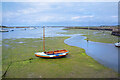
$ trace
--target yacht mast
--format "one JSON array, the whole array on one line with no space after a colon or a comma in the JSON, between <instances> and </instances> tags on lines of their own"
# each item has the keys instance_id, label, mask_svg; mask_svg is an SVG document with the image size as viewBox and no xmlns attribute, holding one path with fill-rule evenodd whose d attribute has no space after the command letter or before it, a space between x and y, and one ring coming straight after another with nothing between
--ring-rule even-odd
<instances>
[{"instance_id":1,"label":"yacht mast","mask_svg":"<svg viewBox=\"0 0 120 80\"><path fill-rule=\"evenodd\" d=\"M43 26L43 52L45 52L45 26Z\"/></svg>"}]
</instances>

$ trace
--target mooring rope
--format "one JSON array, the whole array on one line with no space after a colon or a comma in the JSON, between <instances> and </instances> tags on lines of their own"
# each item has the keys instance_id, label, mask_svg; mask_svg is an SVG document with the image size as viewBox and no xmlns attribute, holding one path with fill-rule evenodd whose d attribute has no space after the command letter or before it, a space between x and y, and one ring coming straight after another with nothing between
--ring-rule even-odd
<instances>
[{"instance_id":1,"label":"mooring rope","mask_svg":"<svg viewBox=\"0 0 120 80\"><path fill-rule=\"evenodd\" d=\"M8 65L8 66L5 72L2 76L2 78L5 78L10 66L11 66L12 62Z\"/></svg>"},{"instance_id":2,"label":"mooring rope","mask_svg":"<svg viewBox=\"0 0 120 80\"><path fill-rule=\"evenodd\" d=\"M28 59L19 61L11 62L8 66L6 70L2 76L2 78L5 78L8 71L10 67L13 63L25 61L31 60L30 61L35 59L39 59L37 58L30 58Z\"/></svg>"}]
</instances>

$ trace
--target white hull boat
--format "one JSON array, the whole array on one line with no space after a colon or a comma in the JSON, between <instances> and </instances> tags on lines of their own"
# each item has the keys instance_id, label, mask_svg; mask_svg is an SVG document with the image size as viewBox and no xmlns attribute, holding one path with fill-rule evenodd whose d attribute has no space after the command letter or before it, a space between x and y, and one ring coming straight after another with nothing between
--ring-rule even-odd
<instances>
[{"instance_id":1,"label":"white hull boat","mask_svg":"<svg viewBox=\"0 0 120 80\"><path fill-rule=\"evenodd\" d=\"M115 44L116 47L120 47L120 42L116 43Z\"/></svg>"}]
</instances>

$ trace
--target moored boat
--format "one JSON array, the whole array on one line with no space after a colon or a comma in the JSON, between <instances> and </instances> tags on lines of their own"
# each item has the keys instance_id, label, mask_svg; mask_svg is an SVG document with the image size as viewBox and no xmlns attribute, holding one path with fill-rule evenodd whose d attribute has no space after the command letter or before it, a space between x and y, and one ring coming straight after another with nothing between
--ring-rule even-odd
<instances>
[{"instance_id":1,"label":"moored boat","mask_svg":"<svg viewBox=\"0 0 120 80\"><path fill-rule=\"evenodd\" d=\"M115 44L116 47L120 47L120 42L116 43Z\"/></svg>"},{"instance_id":2,"label":"moored boat","mask_svg":"<svg viewBox=\"0 0 120 80\"><path fill-rule=\"evenodd\" d=\"M0 30L0 32L10 32L7 30Z\"/></svg>"}]
</instances>

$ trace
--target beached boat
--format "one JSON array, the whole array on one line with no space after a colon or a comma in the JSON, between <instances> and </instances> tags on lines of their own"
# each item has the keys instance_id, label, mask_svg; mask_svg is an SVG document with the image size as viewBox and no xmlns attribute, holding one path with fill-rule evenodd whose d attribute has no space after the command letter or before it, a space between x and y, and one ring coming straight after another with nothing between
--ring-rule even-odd
<instances>
[{"instance_id":1,"label":"beached boat","mask_svg":"<svg viewBox=\"0 0 120 80\"><path fill-rule=\"evenodd\" d=\"M62 57L68 55L68 51L66 50L57 50L55 51L42 52L37 52L36 51L35 56L39 57L50 58L56 57L54 58L57 58Z\"/></svg>"},{"instance_id":2,"label":"beached boat","mask_svg":"<svg viewBox=\"0 0 120 80\"><path fill-rule=\"evenodd\" d=\"M61 50L51 51L46 52L45 49L45 28L43 26L43 52L36 52L35 55L36 57L49 58L58 58L68 55L69 51L65 50L66 49Z\"/></svg>"},{"instance_id":3,"label":"beached boat","mask_svg":"<svg viewBox=\"0 0 120 80\"><path fill-rule=\"evenodd\" d=\"M116 47L120 47L120 42L116 43L115 44Z\"/></svg>"}]
</instances>

